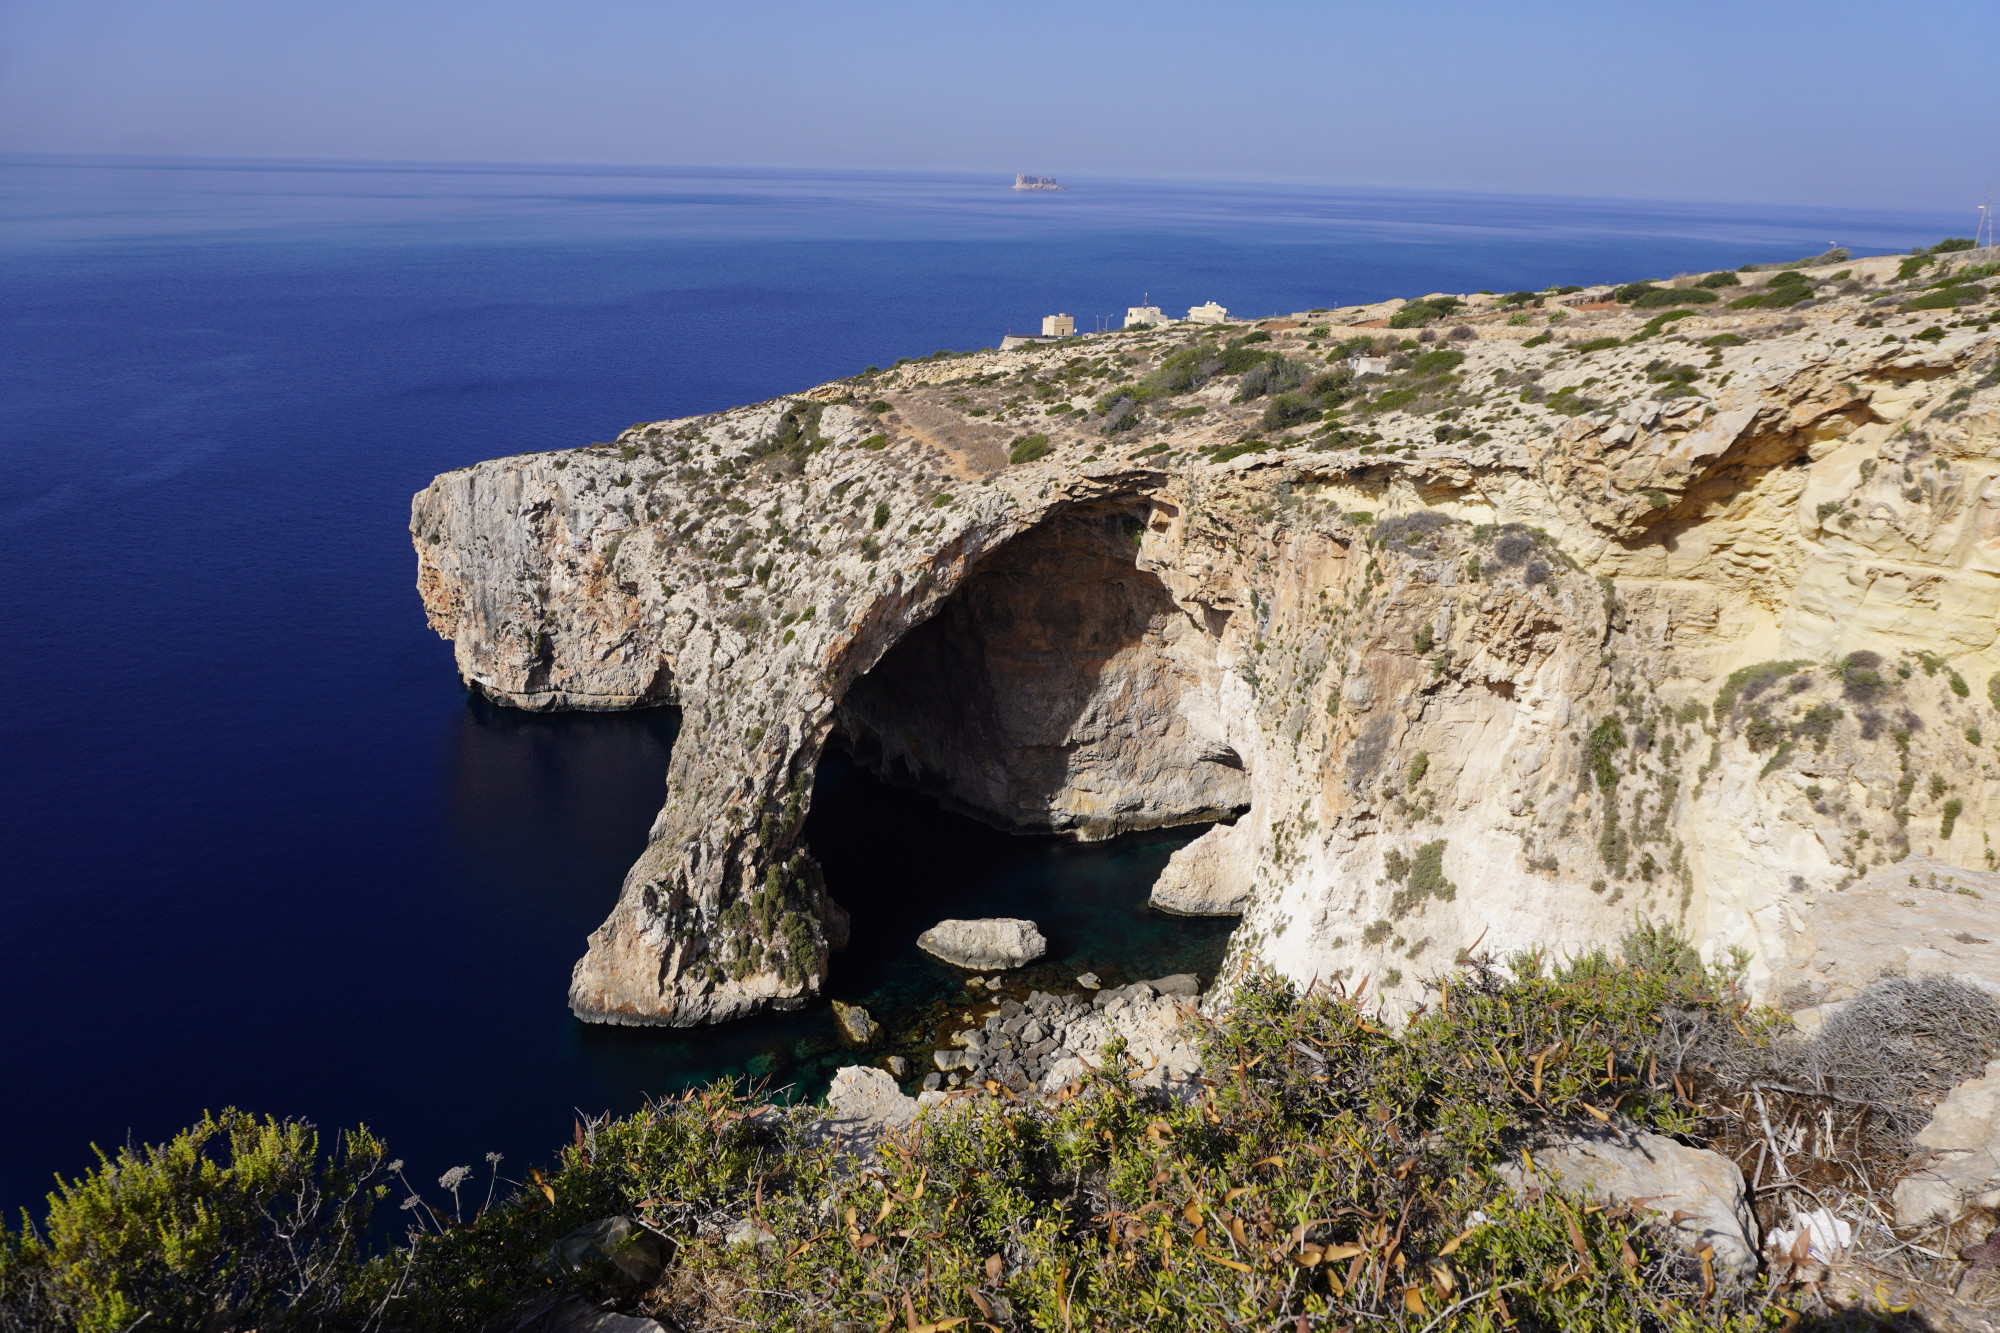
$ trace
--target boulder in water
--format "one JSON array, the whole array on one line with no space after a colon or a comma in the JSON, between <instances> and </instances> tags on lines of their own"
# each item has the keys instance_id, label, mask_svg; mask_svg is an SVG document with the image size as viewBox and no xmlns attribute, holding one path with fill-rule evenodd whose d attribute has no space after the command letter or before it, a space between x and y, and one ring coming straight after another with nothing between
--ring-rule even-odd
<instances>
[{"instance_id":1,"label":"boulder in water","mask_svg":"<svg viewBox=\"0 0 2000 1333\"><path fill-rule=\"evenodd\" d=\"M865 1048L873 1044L881 1032L881 1025L875 1021L865 1008L857 1005L849 1005L835 999L832 1003L837 1028L842 1042L854 1048Z\"/></svg>"},{"instance_id":2,"label":"boulder in water","mask_svg":"<svg viewBox=\"0 0 2000 1333\"><path fill-rule=\"evenodd\" d=\"M922 950L955 966L979 970L1018 968L1041 957L1047 951L1047 942L1034 922L1016 918L990 918L971 920L952 919L944 921L924 932L917 941Z\"/></svg>"}]
</instances>

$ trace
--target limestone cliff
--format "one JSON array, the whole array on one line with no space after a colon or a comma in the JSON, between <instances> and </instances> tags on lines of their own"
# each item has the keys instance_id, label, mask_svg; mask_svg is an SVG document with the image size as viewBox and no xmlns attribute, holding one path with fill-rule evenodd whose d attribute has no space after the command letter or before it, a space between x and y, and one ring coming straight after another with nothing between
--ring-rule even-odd
<instances>
[{"instance_id":1,"label":"limestone cliff","mask_svg":"<svg viewBox=\"0 0 2000 1333\"><path fill-rule=\"evenodd\" d=\"M1980 287L1946 280L1957 309L1904 311L1947 266L1993 260L1981 252L1898 278L1895 257L1814 269L1664 318L1595 289L1515 305L1484 295L1409 306L1401 324L1437 311L1428 328L1387 329L1401 302L1244 325L1128 331L1017 351L934 358L726 413L635 427L608 444L497 460L441 476L414 499L412 523L425 605L471 686L522 708L620 708L671 700L685 710L662 811L612 913L575 969L571 1006L596 1022L694 1024L805 1002L847 928L800 836L815 764L836 736L866 762L1001 826L1095 838L1149 826L1229 818L1177 855L1157 893L1168 910L1242 912L1230 966L1262 960L1302 980L1341 973L1402 994L1464 949L1575 948L1617 936L1637 912L1682 923L1710 955L1744 949L1754 984L1767 985L1811 906L1868 868L1917 851L1960 866L1991 867L2000 723L1987 683L2000 668L2000 377Z\"/></svg>"}]
</instances>

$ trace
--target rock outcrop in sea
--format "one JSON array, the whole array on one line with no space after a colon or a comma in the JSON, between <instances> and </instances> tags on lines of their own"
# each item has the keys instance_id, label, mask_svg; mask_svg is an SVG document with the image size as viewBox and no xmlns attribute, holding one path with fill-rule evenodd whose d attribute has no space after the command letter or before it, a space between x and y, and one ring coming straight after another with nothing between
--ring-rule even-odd
<instances>
[{"instance_id":1,"label":"rock outcrop in sea","mask_svg":"<svg viewBox=\"0 0 2000 1333\"><path fill-rule=\"evenodd\" d=\"M420 591L469 686L516 707L614 709L677 702L684 720L651 839L575 971L569 1002L591 1022L689 1025L805 1003L849 927L801 837L815 767L828 744L997 827L1094 839L1151 827L1224 820L1175 856L1157 890L1163 909L1241 914L1223 978L1256 964L1405 997L1465 951L1566 950L1619 937L1636 913L1683 927L1710 959L1742 951L1753 991L1774 1000L1816 914L1859 878L1916 853L1948 866L1992 868L2000 731L2000 371L1986 290L1948 272L1995 256L1981 251L1920 266L1892 257L1741 277L1735 285L1424 298L1214 328L1173 326L921 361L709 416L637 425L606 444L494 460L438 477L412 505Z\"/></svg>"}]
</instances>

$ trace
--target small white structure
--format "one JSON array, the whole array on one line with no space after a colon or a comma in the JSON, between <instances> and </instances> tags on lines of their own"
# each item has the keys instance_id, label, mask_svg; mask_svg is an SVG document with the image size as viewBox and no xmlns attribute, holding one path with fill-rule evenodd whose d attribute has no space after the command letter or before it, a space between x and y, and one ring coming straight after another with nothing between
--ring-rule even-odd
<instances>
[{"instance_id":1,"label":"small white structure","mask_svg":"<svg viewBox=\"0 0 2000 1333\"><path fill-rule=\"evenodd\" d=\"M1391 358L1382 356L1356 356L1349 358L1349 364L1355 375L1384 374L1388 372Z\"/></svg>"},{"instance_id":2,"label":"small white structure","mask_svg":"<svg viewBox=\"0 0 2000 1333\"><path fill-rule=\"evenodd\" d=\"M1009 334L1003 337L1000 347L1000 351L1008 351L1023 347L1041 345L1050 340L1041 336L1028 334L1016 335Z\"/></svg>"},{"instance_id":3,"label":"small white structure","mask_svg":"<svg viewBox=\"0 0 2000 1333\"><path fill-rule=\"evenodd\" d=\"M1126 329L1145 327L1162 326L1170 322L1159 307L1148 305L1128 308L1124 325Z\"/></svg>"},{"instance_id":4,"label":"small white structure","mask_svg":"<svg viewBox=\"0 0 2000 1333\"><path fill-rule=\"evenodd\" d=\"M1188 321L1200 324L1220 324L1228 321L1228 310L1217 303L1210 301L1202 305L1189 308L1187 316Z\"/></svg>"},{"instance_id":5,"label":"small white structure","mask_svg":"<svg viewBox=\"0 0 2000 1333\"><path fill-rule=\"evenodd\" d=\"M1073 335L1075 331L1074 319L1066 312L1044 317L1042 324L1042 335L1046 337L1064 337Z\"/></svg>"}]
</instances>

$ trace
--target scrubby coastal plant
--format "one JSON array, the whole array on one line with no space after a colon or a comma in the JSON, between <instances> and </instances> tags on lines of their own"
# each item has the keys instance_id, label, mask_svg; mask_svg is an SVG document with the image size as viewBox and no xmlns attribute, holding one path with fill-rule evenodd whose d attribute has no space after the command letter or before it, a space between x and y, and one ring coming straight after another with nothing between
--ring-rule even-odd
<instances>
[{"instance_id":1,"label":"scrubby coastal plant","mask_svg":"<svg viewBox=\"0 0 2000 1333\"><path fill-rule=\"evenodd\" d=\"M0 1237L0 1328L126 1328L480 1330L510 1325L573 1296L655 1316L672 1328L881 1329L1290 1328L1656 1330L1791 1328L1822 1294L1773 1275L1732 1289L1638 1202L1606 1202L1543 1188L1518 1195L1495 1170L1550 1135L1615 1122L1757 1155L1771 1125L1743 1122L1732 1107L1813 1125L1840 1115L1820 1144L1860 1175L1901 1159L1928 1103L2000 1045L2000 1004L1946 978L1882 982L1803 1043L1736 993L1740 962L1711 969L1676 931L1640 920L1616 954L1458 958L1397 1032L1368 1001L1369 978L1302 991L1267 973L1243 977L1223 1015L1199 1022L1203 1077L1185 1098L1145 1089L1116 1045L1078 1088L1043 1103L972 1091L857 1160L815 1113L726 1082L578 1128L552 1168L477 1200L468 1167L446 1173L435 1205L409 1189L403 1240L370 1257L358 1243L387 1176L401 1172L364 1133L348 1137L335 1163L318 1163L311 1128L227 1114L156 1150L129 1150L55 1196L42 1226ZM1790 1150L1793 1171L1816 1170L1807 1137ZM1426 871L1428 845L1401 866L1410 884ZM1395 930L1385 919L1363 933L1377 945Z\"/></svg>"}]
</instances>

